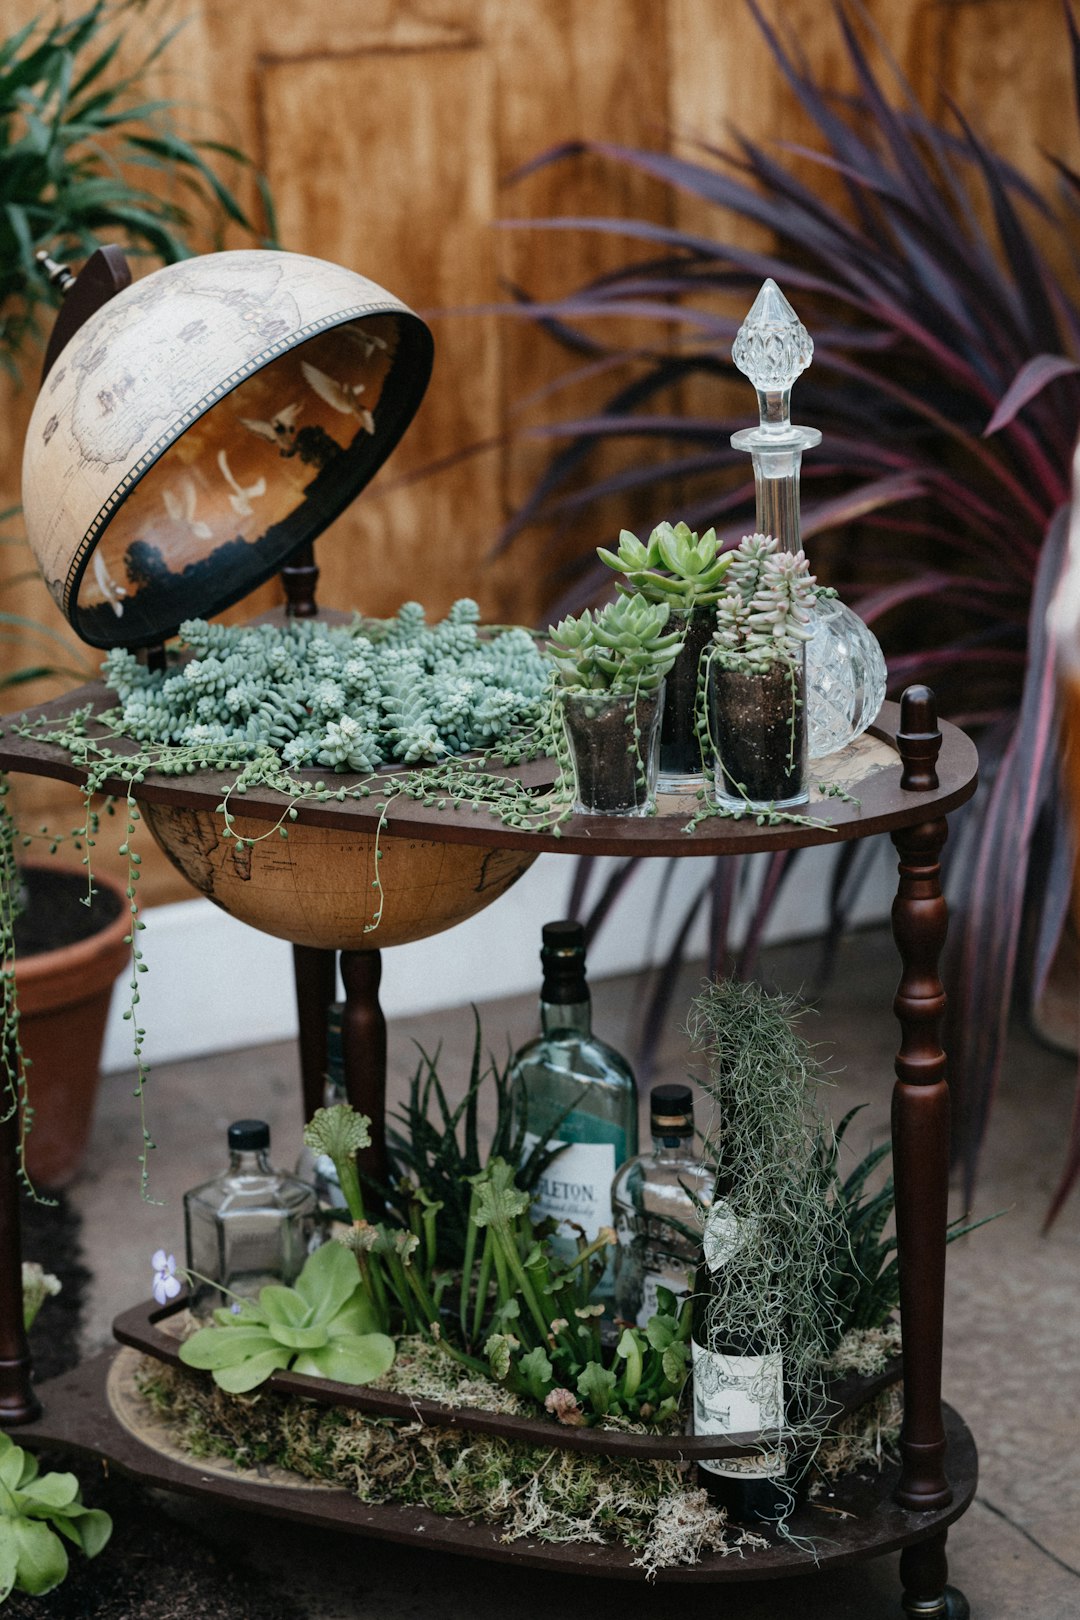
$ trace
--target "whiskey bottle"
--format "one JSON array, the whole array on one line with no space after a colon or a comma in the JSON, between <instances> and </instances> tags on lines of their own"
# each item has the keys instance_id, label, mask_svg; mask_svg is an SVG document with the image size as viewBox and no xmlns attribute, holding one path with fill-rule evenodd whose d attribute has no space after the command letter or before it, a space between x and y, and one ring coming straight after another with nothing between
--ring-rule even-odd
<instances>
[{"instance_id":1,"label":"whiskey bottle","mask_svg":"<svg viewBox=\"0 0 1080 1620\"><path fill-rule=\"evenodd\" d=\"M541 1142L560 1149L541 1177L534 1197L534 1216L549 1216L559 1224L551 1245L568 1260L575 1254L577 1230L590 1241L613 1222L611 1191L616 1170L637 1151L637 1089L632 1070L621 1055L591 1033L591 995L586 980L584 930L578 922L562 921L544 925L541 954L543 977L540 1001L541 1035L517 1051L510 1070L511 1094L515 1117L526 1121L525 1153ZM600 1303L610 1298L614 1278L611 1260L595 1296Z\"/></svg>"},{"instance_id":2,"label":"whiskey bottle","mask_svg":"<svg viewBox=\"0 0 1080 1620\"><path fill-rule=\"evenodd\" d=\"M749 1216L736 1214L730 1202L730 1188L720 1176L703 1233L702 1254L695 1285L692 1343L693 1393L693 1432L697 1435L732 1435L782 1429L786 1405L782 1346L741 1323L738 1327L724 1322L720 1272L726 1267L748 1263L745 1254L756 1246L750 1241ZM789 1481L789 1442L764 1442L757 1451L742 1456L698 1459L699 1481L735 1521L743 1522L778 1521L793 1502Z\"/></svg>"},{"instance_id":3,"label":"whiskey bottle","mask_svg":"<svg viewBox=\"0 0 1080 1620\"><path fill-rule=\"evenodd\" d=\"M313 1235L316 1201L313 1187L272 1167L269 1161L270 1128L264 1121L240 1120L228 1126L229 1167L223 1174L183 1195L187 1267L198 1276L189 1306L195 1315L206 1317L217 1307L231 1303L233 1296L255 1298L264 1285L276 1283L292 1284L306 1260Z\"/></svg>"},{"instance_id":4,"label":"whiskey bottle","mask_svg":"<svg viewBox=\"0 0 1080 1620\"><path fill-rule=\"evenodd\" d=\"M617 1244L614 1256L614 1308L617 1318L644 1328L657 1309L657 1287L668 1288L680 1300L688 1296L700 1253L703 1212L712 1199L714 1176L694 1150L693 1097L686 1085L661 1085L650 1089L651 1151L629 1160L617 1174L611 1191Z\"/></svg>"}]
</instances>

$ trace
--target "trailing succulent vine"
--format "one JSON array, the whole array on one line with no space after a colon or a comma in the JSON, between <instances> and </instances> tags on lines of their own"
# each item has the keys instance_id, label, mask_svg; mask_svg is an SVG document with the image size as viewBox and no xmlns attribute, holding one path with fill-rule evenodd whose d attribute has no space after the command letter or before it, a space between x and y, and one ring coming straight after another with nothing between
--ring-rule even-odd
<instances>
[{"instance_id":1,"label":"trailing succulent vine","mask_svg":"<svg viewBox=\"0 0 1080 1620\"><path fill-rule=\"evenodd\" d=\"M490 746L540 719L550 672L531 634L511 627L480 639L476 603L462 598L441 623L428 627L421 605L407 602L387 624L359 619L341 628L297 619L283 625L228 626L189 620L180 627L180 645L195 655L174 671L151 672L124 648L108 653L103 676L120 700L118 730L135 740L184 747L231 746L248 758L270 747L291 770L320 765L332 770L370 773L383 763L424 764Z\"/></svg>"},{"instance_id":2,"label":"trailing succulent vine","mask_svg":"<svg viewBox=\"0 0 1080 1620\"><path fill-rule=\"evenodd\" d=\"M74 846L87 870L87 904L93 895L92 854L100 835L101 797L109 814L122 811L133 960L125 1018L131 1023L140 1114L142 1191L147 1196L149 1155L154 1147L145 1112L144 1028L139 1021L140 975L148 969L137 937L146 926L139 915L138 790L147 777L221 773L222 836L250 847L263 838L286 838L302 804L374 799L380 806L375 835L380 839L396 799L409 799L447 813L463 807L487 812L509 828L559 835L574 806L574 774L557 702L557 690L609 685L625 691L654 691L679 650L679 634L667 628L669 606L626 594L605 608L553 628L550 654L522 627L479 628L476 603L459 600L443 622L428 626L421 605L407 602L390 621L357 618L345 626L290 620L285 626L185 623L166 670L151 671L126 649L108 653L103 672L118 704L97 714L89 704L43 719L8 720L15 734L65 750L83 780L84 822L66 834L20 834L5 806L6 783L0 774L0 936L5 1107L17 1111L24 1137L32 1117L18 1032L13 922L18 886L14 851L34 841ZM257 787L282 795L282 813L258 835L236 830L236 804ZM505 769L545 755L556 762L552 785L538 793ZM738 817L741 812L703 803L685 830L714 814ZM810 824L805 816L759 812L758 821ZM369 929L381 921L381 886L376 875L377 904Z\"/></svg>"}]
</instances>

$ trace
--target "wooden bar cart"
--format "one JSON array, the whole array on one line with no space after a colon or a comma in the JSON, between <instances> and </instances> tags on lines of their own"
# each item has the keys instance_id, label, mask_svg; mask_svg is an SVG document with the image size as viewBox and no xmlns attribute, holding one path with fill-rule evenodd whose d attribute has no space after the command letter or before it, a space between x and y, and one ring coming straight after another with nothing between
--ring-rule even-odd
<instances>
[{"instance_id":1,"label":"wooden bar cart","mask_svg":"<svg viewBox=\"0 0 1080 1620\"><path fill-rule=\"evenodd\" d=\"M844 1564L900 1549L906 1615L962 1620L968 1604L946 1581L945 1533L973 1499L977 1473L976 1447L961 1419L940 1400L948 1149L948 1094L938 1030L944 999L937 966L947 924L937 862L947 834L947 815L974 793L978 766L974 746L955 728L935 721L932 694L916 686L899 706L887 703L871 731L820 768L851 800L815 794L808 811L817 825L760 827L753 821L712 820L685 832L693 801L662 797L655 819L574 818L555 836L508 828L483 811L437 809L404 799L395 801L382 832L388 849L417 844L486 853L522 869L539 852L666 856L716 856L830 843L889 832L899 854L899 882L892 922L903 969L894 1005L901 1031L893 1109L893 1139L902 1294L904 1413L900 1469L838 1484L836 1503L847 1512L827 1534L800 1508L791 1527L814 1543L775 1539L766 1550L735 1560L707 1554L694 1566L660 1571L660 1580L697 1582L759 1580ZM644 1577L626 1548L503 1541L491 1528L411 1508L363 1506L344 1491L283 1485L187 1458L165 1436L151 1437L131 1419L130 1349L107 1352L48 1385L40 1415L19 1316L19 1253L14 1118L3 1123L0 1173L0 1421L22 1425L21 1441L62 1446L109 1461L142 1481L304 1522L532 1566L629 1579ZM382 1121L386 1032L378 1004L378 952L353 943L341 953L346 991L346 1075L354 1105ZM732 1453L753 1448L754 1435L726 1441L621 1436L435 1407L425 1420L500 1433L555 1445L593 1445L648 1456ZM193 846L190 834L176 835L174 822L211 816L221 796L215 772L178 779L147 777L137 792L154 833L183 868ZM296 954L307 1103L313 1104L324 1010L333 992L333 942L303 932ZM290 836L369 838L383 808L372 800L302 804ZM170 1361L176 1355L165 1312L146 1305L120 1316L114 1328L121 1343ZM73 779L77 774L61 750L9 735L0 742L0 769ZM269 1388L392 1415L395 1396L276 1374ZM245 796L244 814L261 823L279 818L284 801L269 791L253 791ZM213 878L203 891L242 916L247 883L215 889ZM36 714L57 714L70 704L107 701L103 688L89 688ZM493 898L513 877L483 873L477 884L492 883ZM527 769L538 787L551 778L541 763ZM378 1132L370 1154L377 1172L384 1146Z\"/></svg>"},{"instance_id":2,"label":"wooden bar cart","mask_svg":"<svg viewBox=\"0 0 1080 1620\"><path fill-rule=\"evenodd\" d=\"M900 1550L905 1613L928 1620L964 1620L968 1604L947 1583L945 1532L972 1502L978 1466L969 1431L940 1401L948 1149L948 1094L938 1030L944 1000L937 965L947 922L937 866L950 814L976 791L976 750L955 727L936 725L932 694L917 686L850 747L817 767L846 797L812 793L808 825L758 826L754 819L706 821L687 833L695 801L662 797L655 819L578 817L547 833L510 828L485 811L431 807L406 797L300 802L286 841L254 839L290 808L278 793L249 789L238 825L245 844L221 836L220 770L140 779L135 796L155 838L201 892L239 918L291 942L295 951L305 1108L317 1105L338 951L347 995L343 1049L350 1100L374 1122L368 1169L382 1174L386 1031L378 1001L379 947L440 932L495 901L541 852L687 857L783 850L889 833L900 857L893 925L903 969L894 1006L901 1028L893 1118L905 1405L899 1469L837 1483L838 1516L828 1534L800 1508L788 1537L736 1560L709 1553L693 1566L661 1570L658 1579L696 1582L765 1580ZM281 569L292 618L315 616L312 542L381 467L417 410L431 371L432 341L422 321L384 289L339 266L274 250L213 254L159 270L131 285L109 249L86 265L58 322L27 437L23 497L28 536L51 592L79 635L96 647L145 648L151 669L164 666L163 643L186 617L213 617ZM40 1411L22 1327L15 1110L0 1125L0 1420L30 1445L57 1445L111 1462L142 1481L304 1523L567 1572L645 1579L628 1548L501 1540L490 1527L396 1506L367 1507L342 1490L311 1488L195 1461L133 1419L129 1372L135 1348L168 1361L176 1352L166 1313L144 1305L117 1319L120 1346L49 1383ZM562 1446L650 1456L735 1454L755 1449L759 1436L700 1439L611 1434L441 1407L423 1420ZM79 781L79 772L62 749L9 731L0 740L0 770ZM393 1416L395 1396L276 1373L270 1389ZM78 705L98 713L112 702L104 686L88 687L30 717L46 725ZM526 786L541 791L553 781L550 760L518 768ZM367 925L376 872L387 898L377 929ZM838 1411L874 1391L835 1389ZM104 791L128 792L121 764Z\"/></svg>"}]
</instances>

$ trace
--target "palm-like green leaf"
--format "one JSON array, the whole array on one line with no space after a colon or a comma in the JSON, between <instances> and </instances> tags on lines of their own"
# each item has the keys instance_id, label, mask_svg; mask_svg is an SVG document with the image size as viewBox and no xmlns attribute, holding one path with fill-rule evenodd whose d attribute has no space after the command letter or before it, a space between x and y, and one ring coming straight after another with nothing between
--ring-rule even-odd
<instances>
[{"instance_id":1,"label":"palm-like green leaf","mask_svg":"<svg viewBox=\"0 0 1080 1620\"><path fill-rule=\"evenodd\" d=\"M140 85L147 68L169 44L176 30L163 35L135 70L119 78L110 77L134 0L117 6L98 0L70 21L33 22L0 45L0 359L11 369L41 305L55 297L40 278L33 255L42 246L61 258L85 258L106 238L119 234L127 250L171 262L189 256L192 233L208 232L215 241L225 220L250 231L255 228L211 158L242 168L248 160L226 143L187 139L176 125L177 103L140 96ZM148 175L145 185L135 182L140 168Z\"/></svg>"}]
</instances>

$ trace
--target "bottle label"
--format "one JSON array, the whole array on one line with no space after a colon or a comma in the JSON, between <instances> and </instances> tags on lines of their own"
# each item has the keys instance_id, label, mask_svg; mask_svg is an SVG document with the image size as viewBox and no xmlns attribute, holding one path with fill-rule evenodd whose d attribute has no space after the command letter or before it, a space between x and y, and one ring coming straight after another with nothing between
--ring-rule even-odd
<instances>
[{"instance_id":1,"label":"bottle label","mask_svg":"<svg viewBox=\"0 0 1080 1620\"><path fill-rule=\"evenodd\" d=\"M781 1353L773 1351L760 1356L729 1355L708 1350L692 1339L693 1389L693 1431L695 1435L731 1435L778 1428L783 1416L783 1370ZM731 1478L782 1478L786 1475L787 1452L781 1447L737 1457L698 1458L699 1466L715 1475Z\"/></svg>"},{"instance_id":2,"label":"bottle label","mask_svg":"<svg viewBox=\"0 0 1080 1620\"><path fill-rule=\"evenodd\" d=\"M738 1216L729 1203L722 1199L715 1199L706 1216L702 1239L704 1258L710 1272L715 1272L730 1261L742 1249L747 1247L753 1235L751 1221Z\"/></svg>"},{"instance_id":3,"label":"bottle label","mask_svg":"<svg viewBox=\"0 0 1080 1620\"><path fill-rule=\"evenodd\" d=\"M643 1279L642 1303L637 1315L637 1325L643 1329L647 1327L649 1319L659 1311L657 1292L659 1286L668 1289L676 1296L676 1309L680 1308L683 1301L690 1296L688 1271L674 1271L669 1273L647 1272Z\"/></svg>"},{"instance_id":4,"label":"bottle label","mask_svg":"<svg viewBox=\"0 0 1080 1620\"><path fill-rule=\"evenodd\" d=\"M546 1145L561 1149L543 1172L534 1191L533 1213L535 1218L551 1217L562 1223L572 1222L581 1227L590 1243L596 1238L601 1228L613 1224L611 1188L617 1166L614 1143L563 1143L553 1139ZM541 1139L530 1132L525 1135L525 1152L530 1152ZM564 1224L560 1229L565 1237L575 1236Z\"/></svg>"}]
</instances>

